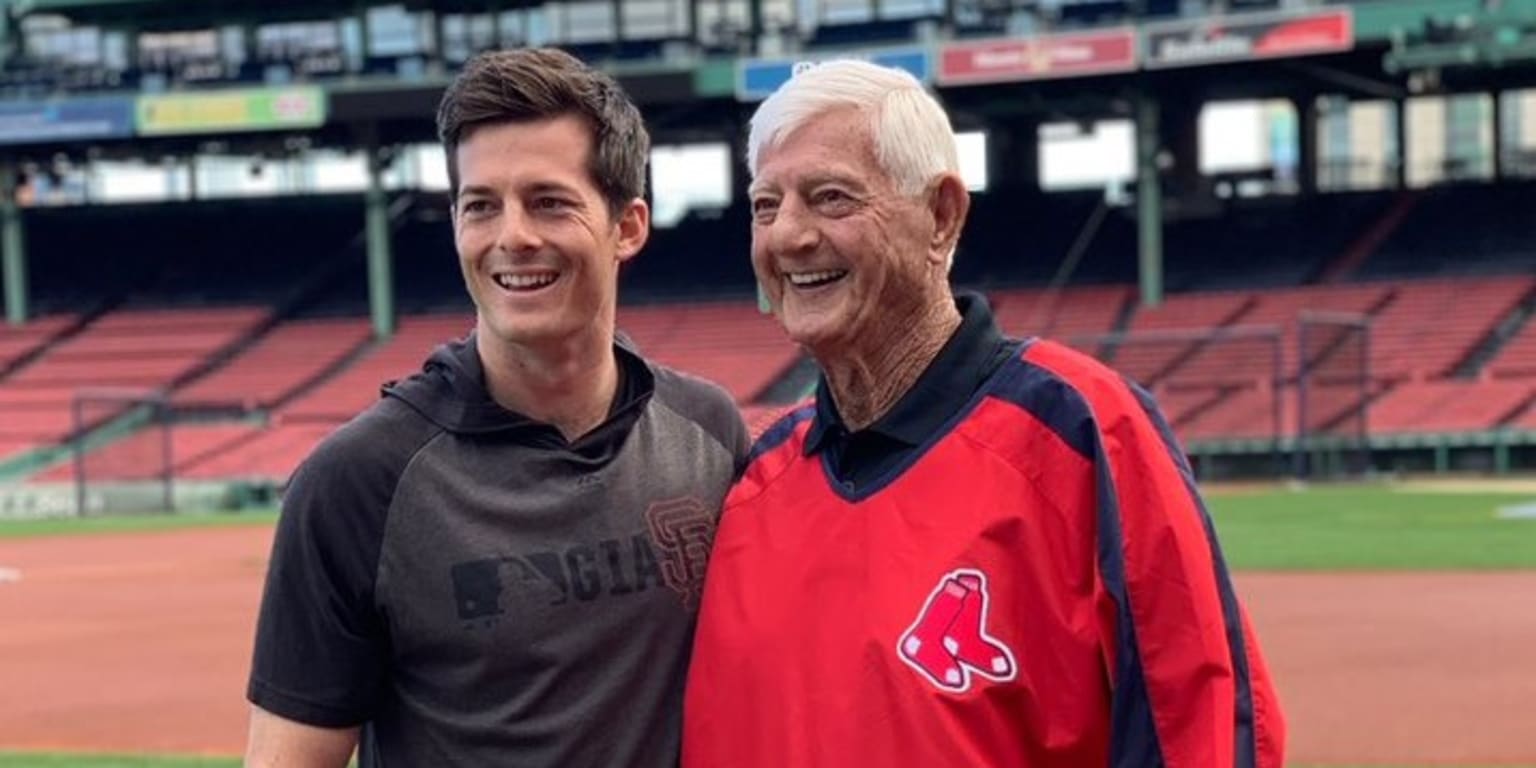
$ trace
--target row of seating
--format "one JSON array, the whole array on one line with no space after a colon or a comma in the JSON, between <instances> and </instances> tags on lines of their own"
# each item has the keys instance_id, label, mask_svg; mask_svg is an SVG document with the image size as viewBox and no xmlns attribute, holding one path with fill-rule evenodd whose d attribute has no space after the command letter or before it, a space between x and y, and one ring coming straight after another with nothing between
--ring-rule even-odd
<instances>
[{"instance_id":1,"label":"row of seating","mask_svg":"<svg viewBox=\"0 0 1536 768\"><path fill-rule=\"evenodd\" d=\"M36 357L0 380L0 439L35 444L55 442L78 426L71 406L83 391L106 395L147 395L166 388L191 375L221 352L231 350L268 314L268 310L252 307L188 310L123 310L102 316L77 333L60 336L59 330L70 325L68 318L44 317L16 331L17 337L29 339L31 347L16 353ZM104 419L119 410L103 404L77 416L88 420Z\"/></svg>"},{"instance_id":2,"label":"row of seating","mask_svg":"<svg viewBox=\"0 0 1536 768\"><path fill-rule=\"evenodd\" d=\"M182 411L232 406L269 411L270 426L181 424L171 431L171 463L180 477L285 477L324 435L377 400L382 384L417 372L434 346L469 333L473 318L457 315L403 317L396 334L383 344L374 342L366 319L302 319L276 326L222 366L174 391L173 400ZM77 389L109 385L146 392L169 386L183 370L183 355L207 357L222 349L226 336L204 333L206 311L174 311L155 316L136 312L109 314L75 338L46 350L35 363L0 383L0 457L63 439L76 425L70 406ZM797 359L797 352L772 321L748 303L715 303L624 307L619 321L626 332L656 361L716 381L742 403L748 402ZM147 430L92 453L87 469L121 477L164 470L159 431ZM240 334L252 310L234 310L224 316L227 334ZM37 480L62 481L74 476L72 464L45 471ZM94 380L75 362L89 356L105 377ZM114 374L118 370L133 371L131 380ZM146 353L157 338L164 349ZM146 330L132 335L125 328Z\"/></svg>"},{"instance_id":3,"label":"row of seating","mask_svg":"<svg viewBox=\"0 0 1536 768\"><path fill-rule=\"evenodd\" d=\"M1098 356L1154 391L1177 432L1186 440L1268 438L1344 426L1369 403L1365 424L1374 433L1432 432L1532 426L1536 384L1536 322L1529 323L1471 378L1452 378L1486 338L1536 287L1536 277L1419 280L1262 290L1172 294L1159 309L1139 308L1134 287L1122 285L1000 290L989 294L1000 323L1009 334L1051 336ZM0 332L0 360L33 358L0 380L0 459L63 439L77 424L70 407L78 390L114 387L134 391L169 389L182 411L232 406L267 411L269 424L180 424L172 431L170 457L178 476L284 478L321 437L377 399L381 384L416 372L433 346L468 333L473 319L464 314L405 316L391 340L375 343L365 318L295 319L249 339L270 310L243 306L231 309L115 311L70 334L75 318L59 315ZM618 324L651 358L720 383L757 420L767 419L776 409L753 405L770 385L798 362L801 353L748 301L622 306ZM1341 336L1308 345L1305 391L1295 376L1302 362L1297 318L1304 312L1348 313L1371 319L1370 337ZM154 429L97 451L90 466L131 474L130 464L164 466ZM73 469L60 466L40 479L66 479ZM187 372L218 362L208 373L185 383ZM1226 328L1228 339L1195 331Z\"/></svg>"},{"instance_id":4,"label":"row of seating","mask_svg":"<svg viewBox=\"0 0 1536 768\"><path fill-rule=\"evenodd\" d=\"M1052 335L1104 360L1153 391L1179 435L1187 440L1261 439L1362 428L1376 434L1422 433L1530 427L1536 416L1536 322L1529 322L1488 360L1475 378L1452 378L1505 319L1536 291L1536 277L1502 276L1314 286L1260 291L1212 291L1170 295L1158 309L1135 308L1123 335L1109 335L1111 318L1133 297L1097 289L1073 289L1051 297L1023 290L999 296L999 321L1012 333ZM1304 343L1300 318L1309 313L1314 317L1363 318L1369 321L1369 335L1349 334L1334 326L1311 325ZM1082 312L1097 318L1066 335L1043 307L1051 303L1065 313ZM1297 386L1304 346L1308 371L1303 390ZM1217 339L1207 331L1220 328L1229 336Z\"/></svg>"}]
</instances>

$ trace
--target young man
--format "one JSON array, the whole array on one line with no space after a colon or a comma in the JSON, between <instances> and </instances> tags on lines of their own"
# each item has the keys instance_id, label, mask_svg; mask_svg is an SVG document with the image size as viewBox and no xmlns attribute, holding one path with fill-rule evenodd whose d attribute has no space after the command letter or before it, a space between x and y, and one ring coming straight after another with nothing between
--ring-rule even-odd
<instances>
[{"instance_id":1,"label":"young man","mask_svg":"<svg viewBox=\"0 0 1536 768\"><path fill-rule=\"evenodd\" d=\"M785 331L813 354L824 373L814 402L767 431L726 503L708 576L685 707L685 768L814 766L1281 768L1284 722L1253 632L1244 618L1183 456L1147 395L1096 362L1054 343L1003 338L980 296L952 296L946 275L969 206L950 126L941 108L910 75L860 62L836 62L801 72L761 105L752 121L749 143L754 270Z\"/></svg>"},{"instance_id":2,"label":"young man","mask_svg":"<svg viewBox=\"0 0 1536 768\"><path fill-rule=\"evenodd\" d=\"M618 266L638 253L648 234L648 210L642 198L649 139L636 109L610 78L555 50L520 50L486 54L471 61L445 95L437 119L449 160L456 249L478 322L468 339L438 348L419 375L386 388L382 400L324 442L295 474L284 501L262 606L248 696L253 705L247 765L342 766L359 745L361 765L676 766L683 677L715 514L745 450L745 431L730 399L720 389L646 362L614 338Z\"/></svg>"}]
</instances>

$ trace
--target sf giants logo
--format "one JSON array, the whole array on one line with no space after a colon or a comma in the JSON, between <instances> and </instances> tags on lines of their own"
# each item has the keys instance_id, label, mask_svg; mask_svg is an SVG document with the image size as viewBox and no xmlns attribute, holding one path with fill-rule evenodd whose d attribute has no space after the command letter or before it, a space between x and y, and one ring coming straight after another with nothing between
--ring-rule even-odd
<instances>
[{"instance_id":1,"label":"sf giants logo","mask_svg":"<svg viewBox=\"0 0 1536 768\"><path fill-rule=\"evenodd\" d=\"M899 640L897 651L900 658L941 690L961 694L970 688L973 673L996 682L1010 681L1016 676L1016 664L1012 651L986 631L990 598L985 574L975 569L958 569L941 578L914 622Z\"/></svg>"},{"instance_id":2,"label":"sf giants logo","mask_svg":"<svg viewBox=\"0 0 1536 768\"><path fill-rule=\"evenodd\" d=\"M715 531L715 518L698 499L684 498L654 503L648 508L646 515L650 536L660 553L663 579L668 586L679 594L688 608L696 608L702 593L704 575Z\"/></svg>"}]
</instances>

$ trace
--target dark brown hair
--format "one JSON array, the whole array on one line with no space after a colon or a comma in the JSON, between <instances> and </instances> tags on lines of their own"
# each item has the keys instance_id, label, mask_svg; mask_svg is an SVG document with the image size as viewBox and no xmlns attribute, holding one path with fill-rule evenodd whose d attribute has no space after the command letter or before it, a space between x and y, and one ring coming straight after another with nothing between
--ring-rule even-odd
<instances>
[{"instance_id":1,"label":"dark brown hair","mask_svg":"<svg viewBox=\"0 0 1536 768\"><path fill-rule=\"evenodd\" d=\"M450 185L456 197L459 186L456 152L460 142L476 129L493 124L551 119L567 115L579 116L588 126L593 140L589 173L615 216L633 199L644 195L650 140L638 110L613 78L558 49L540 48L485 52L472 58L445 92L437 113L438 135L446 150Z\"/></svg>"}]
</instances>

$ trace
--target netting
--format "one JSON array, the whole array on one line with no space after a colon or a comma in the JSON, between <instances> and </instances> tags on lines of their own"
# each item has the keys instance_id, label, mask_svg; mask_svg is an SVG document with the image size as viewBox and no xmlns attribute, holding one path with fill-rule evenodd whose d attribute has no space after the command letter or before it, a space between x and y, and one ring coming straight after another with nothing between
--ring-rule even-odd
<instances>
[{"instance_id":1,"label":"netting","mask_svg":"<svg viewBox=\"0 0 1536 768\"><path fill-rule=\"evenodd\" d=\"M1242 447L1274 470L1283 468L1283 441L1288 437L1285 377L1282 368L1282 330L1272 326L1228 326L1074 337L1071 342L1076 348L1095 355L1152 393L1169 425L1185 446L1220 444Z\"/></svg>"},{"instance_id":2,"label":"netting","mask_svg":"<svg viewBox=\"0 0 1536 768\"><path fill-rule=\"evenodd\" d=\"M72 405L73 463L77 515L119 512L170 511L174 508L171 446L172 414L169 402L163 393L150 391L83 390L75 395Z\"/></svg>"},{"instance_id":3,"label":"netting","mask_svg":"<svg viewBox=\"0 0 1536 768\"><path fill-rule=\"evenodd\" d=\"M1297 350L1298 474L1310 476L1346 476L1363 474L1370 469L1369 428L1369 405L1372 393L1369 351L1369 322L1363 315L1307 312L1298 319Z\"/></svg>"}]
</instances>

